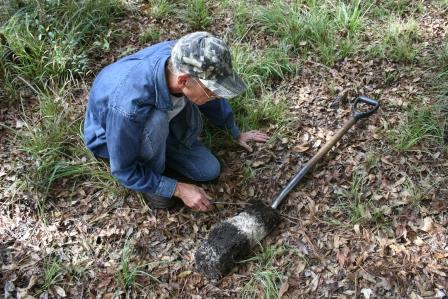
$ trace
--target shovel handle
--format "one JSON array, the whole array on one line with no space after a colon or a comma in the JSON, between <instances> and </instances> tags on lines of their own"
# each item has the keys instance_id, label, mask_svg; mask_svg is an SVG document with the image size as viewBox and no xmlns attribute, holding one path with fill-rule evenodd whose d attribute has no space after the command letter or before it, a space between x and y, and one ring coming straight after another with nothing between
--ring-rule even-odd
<instances>
[{"instance_id":1,"label":"shovel handle","mask_svg":"<svg viewBox=\"0 0 448 299\"><path fill-rule=\"evenodd\" d=\"M352 108L352 116L336 133L316 154L312 157L288 183L281 191L273 201L271 206L274 210L279 206L282 201L287 195L300 181L315 165L342 137L359 119L367 117L371 115L376 112L379 106L378 101L369 98L364 96L358 96L354 102ZM360 102L368 105L373 106L370 110L363 112L357 111L357 106Z\"/></svg>"},{"instance_id":2,"label":"shovel handle","mask_svg":"<svg viewBox=\"0 0 448 299\"><path fill-rule=\"evenodd\" d=\"M357 120L367 117L371 115L376 112L379 107L379 102L373 99L369 98L365 96L358 96L353 103L352 108L352 116ZM363 103L368 105L372 107L367 111L361 112L357 110L358 106L359 103Z\"/></svg>"}]
</instances>

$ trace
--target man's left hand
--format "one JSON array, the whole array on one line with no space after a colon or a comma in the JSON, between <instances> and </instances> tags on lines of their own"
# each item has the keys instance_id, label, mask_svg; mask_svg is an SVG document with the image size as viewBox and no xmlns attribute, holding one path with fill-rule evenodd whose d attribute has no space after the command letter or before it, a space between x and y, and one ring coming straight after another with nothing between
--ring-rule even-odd
<instances>
[{"instance_id":1,"label":"man's left hand","mask_svg":"<svg viewBox=\"0 0 448 299\"><path fill-rule=\"evenodd\" d=\"M237 142L249 152L252 152L252 147L247 142L252 141L264 143L269 139L269 136L266 134L257 130L254 130L252 131L245 132L240 134L240 137Z\"/></svg>"}]
</instances>

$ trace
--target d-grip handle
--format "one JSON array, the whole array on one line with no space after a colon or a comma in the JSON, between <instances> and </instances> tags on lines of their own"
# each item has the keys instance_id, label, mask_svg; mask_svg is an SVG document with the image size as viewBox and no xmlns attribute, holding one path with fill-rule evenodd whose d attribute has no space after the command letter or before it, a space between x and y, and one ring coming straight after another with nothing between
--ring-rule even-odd
<instances>
[{"instance_id":1,"label":"d-grip handle","mask_svg":"<svg viewBox=\"0 0 448 299\"><path fill-rule=\"evenodd\" d=\"M378 101L367 97L365 96L358 96L353 103L352 108L352 115L355 119L356 120L367 117L371 115L376 112L380 105ZM363 103L373 107L367 111L361 112L356 109L359 107L357 107L359 103Z\"/></svg>"}]
</instances>

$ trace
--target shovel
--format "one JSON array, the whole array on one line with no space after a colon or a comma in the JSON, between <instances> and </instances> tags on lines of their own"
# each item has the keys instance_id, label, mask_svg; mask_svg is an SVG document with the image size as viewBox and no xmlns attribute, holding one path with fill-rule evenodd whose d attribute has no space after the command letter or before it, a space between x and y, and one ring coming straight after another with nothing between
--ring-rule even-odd
<instances>
[{"instance_id":1,"label":"shovel","mask_svg":"<svg viewBox=\"0 0 448 299\"><path fill-rule=\"evenodd\" d=\"M234 266L238 262L250 254L251 248L257 244L275 228L280 222L280 216L277 209L283 200L289 193L316 164L341 138L358 120L369 116L376 112L379 107L378 101L364 96L358 96L352 104L352 117L339 130L301 169L288 183L275 198L270 206L265 205L261 200L252 200L239 214L224 221L214 227L210 232L206 240L200 245L195 254L196 268L209 279L220 279L230 271ZM369 109L361 111L358 110L358 104L366 104Z\"/></svg>"}]
</instances>

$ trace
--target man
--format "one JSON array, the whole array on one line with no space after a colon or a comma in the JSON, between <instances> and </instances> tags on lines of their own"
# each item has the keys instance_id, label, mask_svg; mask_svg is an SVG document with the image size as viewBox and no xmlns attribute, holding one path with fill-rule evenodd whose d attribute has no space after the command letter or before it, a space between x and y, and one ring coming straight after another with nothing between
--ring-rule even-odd
<instances>
[{"instance_id":1,"label":"man","mask_svg":"<svg viewBox=\"0 0 448 299\"><path fill-rule=\"evenodd\" d=\"M212 125L228 130L235 140L247 150L251 150L248 141L266 142L268 138L266 134L256 131L241 133L235 123L232 110L226 100L235 97L243 92L245 88L243 81L232 69L230 51L223 41L206 32L197 32L186 35L177 41L169 41L156 44L124 58L104 68L95 79L89 97L84 128L86 146L98 157L109 159L112 174L125 187L144 194L145 198L153 208L169 208L175 204L173 197L180 198L186 206L203 212L211 209L210 196L201 188L192 184L183 183L163 175L166 165L193 181L203 182L215 179L220 174L220 164L214 155L197 140L203 126L199 110L206 116Z\"/></svg>"}]
</instances>

